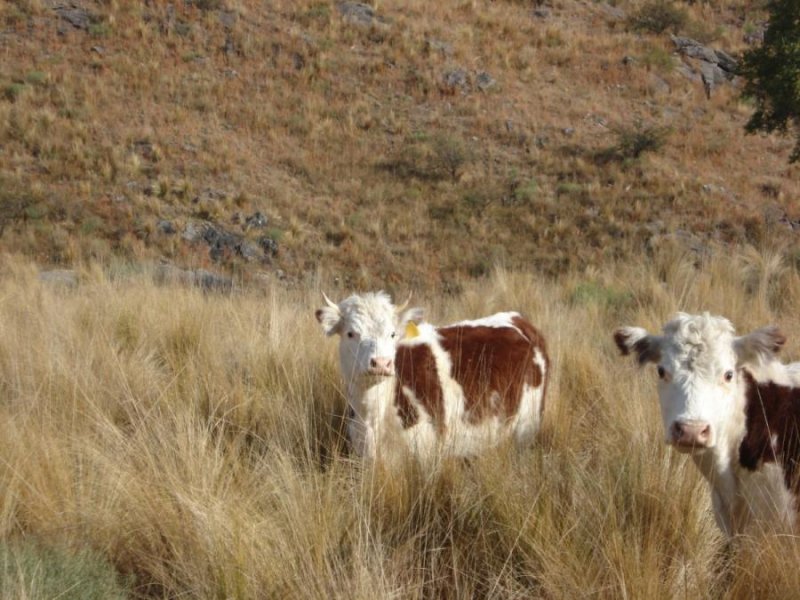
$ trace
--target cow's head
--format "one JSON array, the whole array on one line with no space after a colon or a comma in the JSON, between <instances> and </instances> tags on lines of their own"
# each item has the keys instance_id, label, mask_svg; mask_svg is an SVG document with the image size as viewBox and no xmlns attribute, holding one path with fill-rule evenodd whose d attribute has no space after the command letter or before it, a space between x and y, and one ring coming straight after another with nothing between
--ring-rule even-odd
<instances>
[{"instance_id":1,"label":"cow's head","mask_svg":"<svg viewBox=\"0 0 800 600\"><path fill-rule=\"evenodd\" d=\"M340 336L340 345L339 349L342 373L347 383L357 383L394 375L394 360L396 347L404 332L406 324L410 321L419 321L422 317L422 308L404 309L408 302L400 307L395 307L386 293L379 292L351 296L337 305L323 294L327 305L317 310L315 314L327 336L336 334Z\"/></svg>"},{"instance_id":2,"label":"cow's head","mask_svg":"<svg viewBox=\"0 0 800 600\"><path fill-rule=\"evenodd\" d=\"M728 319L707 314L697 315L679 313L664 326L662 335L653 335L638 327L622 327L615 332L614 339L623 355L634 354L640 364L655 363L659 379L658 389L666 441L680 450L701 452L714 447L723 439L732 436L732 428L744 425L742 382L741 368L747 365L760 366L774 361L774 356L785 342L785 338L776 327L766 327L740 337L735 336L734 328Z\"/></svg>"}]
</instances>

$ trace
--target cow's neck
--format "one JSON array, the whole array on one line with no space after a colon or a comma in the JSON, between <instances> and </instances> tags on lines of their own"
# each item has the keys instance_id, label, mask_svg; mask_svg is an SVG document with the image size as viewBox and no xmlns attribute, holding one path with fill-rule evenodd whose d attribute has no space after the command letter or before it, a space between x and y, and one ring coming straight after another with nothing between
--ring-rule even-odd
<instances>
[{"instance_id":1,"label":"cow's neck","mask_svg":"<svg viewBox=\"0 0 800 600\"><path fill-rule=\"evenodd\" d=\"M382 420L387 408L391 403L393 398L396 377L385 377L377 380L359 380L351 381L348 386L348 401L356 416L366 423L373 424Z\"/></svg>"},{"instance_id":2,"label":"cow's neck","mask_svg":"<svg viewBox=\"0 0 800 600\"><path fill-rule=\"evenodd\" d=\"M746 432L746 387L743 382L737 389L734 399L736 405L731 418L726 424L725 428L720 430L714 447L700 454L693 454L692 458L702 474L711 487L715 510L720 528L729 535L737 533L742 525L741 488L741 478L744 472L739 463L739 449Z\"/></svg>"}]
</instances>

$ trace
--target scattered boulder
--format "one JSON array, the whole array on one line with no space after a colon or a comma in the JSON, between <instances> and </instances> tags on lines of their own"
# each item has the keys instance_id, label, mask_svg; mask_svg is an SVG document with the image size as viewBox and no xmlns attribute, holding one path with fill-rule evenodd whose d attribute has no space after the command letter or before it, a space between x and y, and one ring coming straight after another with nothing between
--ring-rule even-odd
<instances>
[{"instance_id":1,"label":"scattered boulder","mask_svg":"<svg viewBox=\"0 0 800 600\"><path fill-rule=\"evenodd\" d=\"M229 257L238 256L248 261L263 260L275 255L277 251L277 244L274 250L266 248L260 238L257 242L252 242L241 235L227 231L217 225L206 222L190 222L186 224L181 238L192 243L204 242L209 248L209 256L217 263Z\"/></svg>"},{"instance_id":2,"label":"scattered boulder","mask_svg":"<svg viewBox=\"0 0 800 600\"><path fill-rule=\"evenodd\" d=\"M91 25L99 21L97 16L82 8L73 6L57 6L54 10L61 19L75 28L80 30L87 31Z\"/></svg>"},{"instance_id":3,"label":"scattered boulder","mask_svg":"<svg viewBox=\"0 0 800 600\"><path fill-rule=\"evenodd\" d=\"M173 222L166 220L160 220L157 224L158 231L166 235L173 235L177 233L177 230Z\"/></svg>"},{"instance_id":4,"label":"scattered boulder","mask_svg":"<svg viewBox=\"0 0 800 600\"><path fill-rule=\"evenodd\" d=\"M486 91L496 85L496 80L488 73L484 71L479 71L472 74L464 68L456 68L445 71L442 75L441 80L441 92L448 94L454 94L458 92L466 94L473 90L473 87L481 91Z\"/></svg>"},{"instance_id":5,"label":"scattered boulder","mask_svg":"<svg viewBox=\"0 0 800 600\"><path fill-rule=\"evenodd\" d=\"M267 226L268 222L268 218L259 211L257 211L245 219L245 224L247 229L254 228L263 228Z\"/></svg>"},{"instance_id":6,"label":"scattered boulder","mask_svg":"<svg viewBox=\"0 0 800 600\"><path fill-rule=\"evenodd\" d=\"M446 71L442 76L442 83L445 89L453 93L458 90L465 94L469 89L469 76L466 70L460 68Z\"/></svg>"},{"instance_id":7,"label":"scattered boulder","mask_svg":"<svg viewBox=\"0 0 800 600\"><path fill-rule=\"evenodd\" d=\"M477 86L481 91L485 91L495 86L496 80L491 77L488 73L482 71L482 72L477 73L475 80Z\"/></svg>"},{"instance_id":8,"label":"scattered boulder","mask_svg":"<svg viewBox=\"0 0 800 600\"><path fill-rule=\"evenodd\" d=\"M238 20L238 13L234 10L221 10L218 16L219 22L227 29L232 29L236 24Z\"/></svg>"},{"instance_id":9,"label":"scattered boulder","mask_svg":"<svg viewBox=\"0 0 800 600\"><path fill-rule=\"evenodd\" d=\"M710 97L713 90L716 86L732 80L736 74L738 67L738 61L722 50L715 50L700 43L693 39L672 35L671 38L678 52L684 56L698 61L698 66L707 97Z\"/></svg>"},{"instance_id":10,"label":"scattered boulder","mask_svg":"<svg viewBox=\"0 0 800 600\"><path fill-rule=\"evenodd\" d=\"M273 238L266 236L262 236L258 241L265 255L269 257L275 257L278 253L278 244Z\"/></svg>"},{"instance_id":11,"label":"scattered boulder","mask_svg":"<svg viewBox=\"0 0 800 600\"><path fill-rule=\"evenodd\" d=\"M373 7L365 3L348 1L346 2L340 2L337 7L344 21L349 24L361 27L387 26L388 23L386 19L377 15Z\"/></svg>"}]
</instances>

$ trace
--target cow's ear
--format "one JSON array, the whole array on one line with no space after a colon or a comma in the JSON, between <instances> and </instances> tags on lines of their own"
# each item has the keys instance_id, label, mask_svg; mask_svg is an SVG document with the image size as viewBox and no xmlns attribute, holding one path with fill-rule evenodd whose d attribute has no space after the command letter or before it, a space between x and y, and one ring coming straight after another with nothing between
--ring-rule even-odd
<instances>
[{"instance_id":1,"label":"cow's ear","mask_svg":"<svg viewBox=\"0 0 800 600\"><path fill-rule=\"evenodd\" d=\"M661 352L660 348L661 338L650 334L645 329L638 327L621 327L614 332L614 340L622 355L626 355L635 354L640 365L648 362L658 362L661 357Z\"/></svg>"},{"instance_id":2,"label":"cow's ear","mask_svg":"<svg viewBox=\"0 0 800 600\"><path fill-rule=\"evenodd\" d=\"M777 326L768 326L756 330L746 335L738 337L734 339L734 347L739 365L750 363L762 363L771 361L785 343L786 338Z\"/></svg>"},{"instance_id":3,"label":"cow's ear","mask_svg":"<svg viewBox=\"0 0 800 600\"><path fill-rule=\"evenodd\" d=\"M403 330L408 322L419 323L423 321L424 317L424 312L422 308L416 307L408 309L401 313L399 320L398 329Z\"/></svg>"},{"instance_id":4,"label":"cow's ear","mask_svg":"<svg viewBox=\"0 0 800 600\"><path fill-rule=\"evenodd\" d=\"M340 311L336 308L329 306L327 306L316 310L315 315L318 321L321 325L324 332L327 336L331 336L340 332L342 320Z\"/></svg>"}]
</instances>

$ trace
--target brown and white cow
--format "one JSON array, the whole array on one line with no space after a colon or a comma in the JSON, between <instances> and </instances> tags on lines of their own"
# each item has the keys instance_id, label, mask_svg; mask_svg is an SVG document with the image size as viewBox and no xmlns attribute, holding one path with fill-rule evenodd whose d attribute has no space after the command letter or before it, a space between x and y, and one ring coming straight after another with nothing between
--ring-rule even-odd
<instances>
[{"instance_id":1,"label":"brown and white cow","mask_svg":"<svg viewBox=\"0 0 800 600\"><path fill-rule=\"evenodd\" d=\"M690 455L710 485L716 520L721 529L730 536L741 533L757 523L772 530L793 532L797 523L800 488L800 436L800 363L784 365L775 356L786 340L777 327L765 327L738 338L730 321L719 316L679 314L665 325L661 335L653 335L638 327L622 327L615 332L614 339L622 353L636 355L640 364L655 362L660 381L658 387L666 441L679 451Z\"/></svg>"},{"instance_id":2,"label":"brown and white cow","mask_svg":"<svg viewBox=\"0 0 800 600\"><path fill-rule=\"evenodd\" d=\"M393 306L388 295L380 292L352 296L336 305L325 297L328 306L315 311L326 335L340 335L339 355L351 415L348 432L354 450L360 455L372 458L410 452L418 457L427 458L445 454L470 455L511 435L520 445L531 441L539 428L549 372L549 362L543 337L528 321L515 312L500 313L477 320L460 322L444 327L413 323L421 319L422 311L417 308L403 312Z\"/></svg>"}]
</instances>

